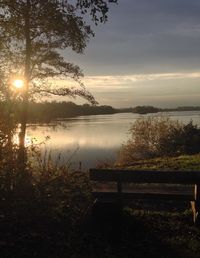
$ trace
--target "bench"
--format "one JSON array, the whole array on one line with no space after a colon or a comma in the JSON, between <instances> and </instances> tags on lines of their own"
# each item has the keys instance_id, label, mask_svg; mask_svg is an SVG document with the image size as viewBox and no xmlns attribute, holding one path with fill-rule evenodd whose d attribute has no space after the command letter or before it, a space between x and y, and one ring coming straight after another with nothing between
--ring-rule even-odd
<instances>
[{"instance_id":1,"label":"bench","mask_svg":"<svg viewBox=\"0 0 200 258\"><path fill-rule=\"evenodd\" d=\"M198 223L198 215L200 208L200 171L162 171L136 170L114 169L96 169L92 168L89 172L90 179L93 183L93 189L92 193L96 203L109 203L113 203L117 204L121 208L125 204L136 199L143 200L141 199L154 200L162 200L179 201L181 202L190 201L193 213L193 219L194 223ZM138 190L137 186L141 184L157 184L162 187L167 184L174 186L174 188L167 188L167 190L161 189L156 189L150 191L150 188L142 189ZM190 186L190 189L187 191L181 186L186 185Z\"/></svg>"}]
</instances>

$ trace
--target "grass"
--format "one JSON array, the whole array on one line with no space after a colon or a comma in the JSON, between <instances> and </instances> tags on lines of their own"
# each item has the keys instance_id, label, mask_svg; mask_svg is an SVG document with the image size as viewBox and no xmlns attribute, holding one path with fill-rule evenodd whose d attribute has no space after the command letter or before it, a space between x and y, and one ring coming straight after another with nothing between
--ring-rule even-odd
<instances>
[{"instance_id":1,"label":"grass","mask_svg":"<svg viewBox=\"0 0 200 258\"><path fill-rule=\"evenodd\" d=\"M184 155L176 157L167 157L144 160L141 160L134 163L130 166L126 167L128 168L133 169L143 169L162 170L181 170L185 171L192 170L200 170L200 154L195 154L197 155Z\"/></svg>"},{"instance_id":2,"label":"grass","mask_svg":"<svg viewBox=\"0 0 200 258\"><path fill-rule=\"evenodd\" d=\"M1 257L78 257L87 258L91 257L108 258L112 257L129 258L133 257L137 258L148 257L162 258L182 257L191 257L200 258L200 230L192 224L190 218L191 214L187 211L180 213L176 213L141 211L134 211L131 209L125 209L123 216L120 220L113 217L105 219L95 220L90 217L79 225L70 229L67 220L55 221L57 220L48 220L45 222L41 217L41 221L33 221L35 224L27 224L23 222L16 224L10 222L10 228L5 231L1 231L2 236L4 236L4 240L0 242L1 252Z\"/></svg>"}]
</instances>

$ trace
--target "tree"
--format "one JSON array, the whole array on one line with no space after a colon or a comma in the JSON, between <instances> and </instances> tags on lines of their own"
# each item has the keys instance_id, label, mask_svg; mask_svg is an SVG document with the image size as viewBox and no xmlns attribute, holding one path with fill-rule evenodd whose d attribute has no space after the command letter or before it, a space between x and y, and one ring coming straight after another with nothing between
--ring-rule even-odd
<instances>
[{"instance_id":1,"label":"tree","mask_svg":"<svg viewBox=\"0 0 200 258\"><path fill-rule=\"evenodd\" d=\"M94 34L90 24L86 20L86 14L90 16L92 21L96 24L106 21L110 3L116 3L117 0L43 0L0 0L0 33L1 37L0 50L1 50L0 57L1 61L0 72L4 76L0 83L0 89L5 92L5 88L11 86L11 79L16 78L23 78L24 82L24 87L22 93L18 96L21 100L23 104L21 119L21 128L19 136L19 145L21 150L24 149L27 118L28 103L31 98L37 94L68 96L74 97L79 96L84 98L93 104L97 104L94 98L85 88L79 79L84 75L78 66L68 62L62 57L62 50L69 47L77 53L83 53L88 41ZM77 84L71 88L65 87L50 87L49 78L62 79L67 77L72 78Z\"/></svg>"}]
</instances>

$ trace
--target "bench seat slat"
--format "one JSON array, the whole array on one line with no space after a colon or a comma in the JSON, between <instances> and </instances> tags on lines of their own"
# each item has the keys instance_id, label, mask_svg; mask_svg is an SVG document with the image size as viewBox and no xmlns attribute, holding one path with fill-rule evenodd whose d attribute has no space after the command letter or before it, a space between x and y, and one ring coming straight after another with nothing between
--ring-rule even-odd
<instances>
[{"instance_id":1,"label":"bench seat slat","mask_svg":"<svg viewBox=\"0 0 200 258\"><path fill-rule=\"evenodd\" d=\"M194 201L194 196L191 194L187 194L169 193L146 193L138 192L140 193L134 192L129 192L124 193L123 191L120 196L123 200L130 199L144 199L171 200L180 200L190 201ZM116 192L93 192L93 197L98 199L99 200L110 199L117 200L117 199L119 196L120 195Z\"/></svg>"},{"instance_id":2,"label":"bench seat slat","mask_svg":"<svg viewBox=\"0 0 200 258\"><path fill-rule=\"evenodd\" d=\"M180 184L196 184L200 183L200 171L161 171L137 170L131 171L133 170L105 169L90 169L90 180L97 181L115 182L120 181L120 182L149 183L159 183Z\"/></svg>"}]
</instances>

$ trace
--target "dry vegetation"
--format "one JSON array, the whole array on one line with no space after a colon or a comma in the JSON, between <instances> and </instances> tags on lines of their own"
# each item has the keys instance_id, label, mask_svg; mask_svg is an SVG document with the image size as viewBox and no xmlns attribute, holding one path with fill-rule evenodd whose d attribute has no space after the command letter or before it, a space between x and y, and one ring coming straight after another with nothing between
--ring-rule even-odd
<instances>
[{"instance_id":1,"label":"dry vegetation","mask_svg":"<svg viewBox=\"0 0 200 258\"><path fill-rule=\"evenodd\" d=\"M200 152L200 129L195 125L191 122L185 125L180 122L176 120L173 120L167 117L147 117L149 118L139 119L131 126L130 131L130 138L126 144L122 145L121 149L119 153L117 164L122 165L130 165L136 161L141 160L159 157L170 157L177 156L185 154L194 154Z\"/></svg>"}]
</instances>

